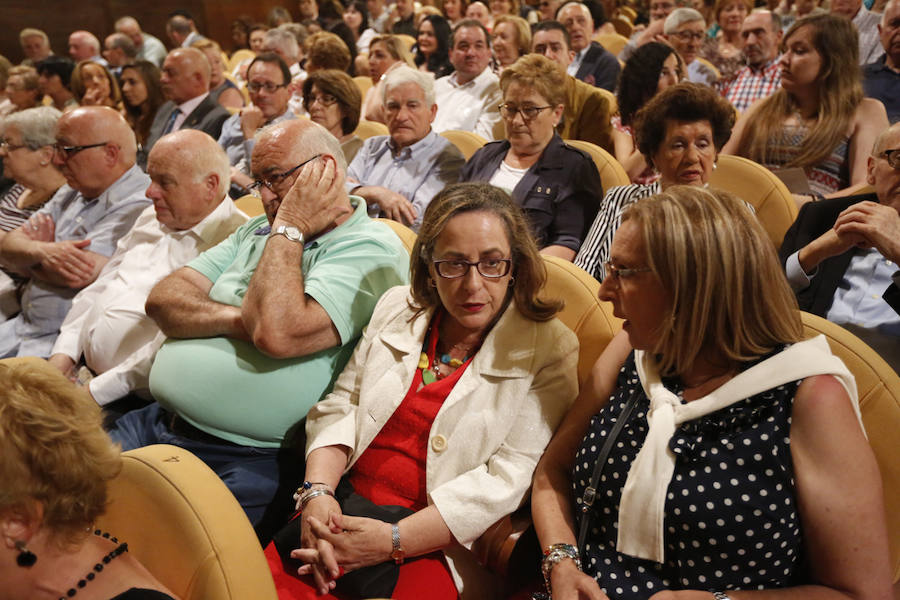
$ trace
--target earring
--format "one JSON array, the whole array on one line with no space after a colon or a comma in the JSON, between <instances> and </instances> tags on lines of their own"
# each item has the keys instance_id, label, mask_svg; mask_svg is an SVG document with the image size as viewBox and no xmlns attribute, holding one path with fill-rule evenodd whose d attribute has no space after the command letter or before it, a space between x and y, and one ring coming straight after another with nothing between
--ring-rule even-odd
<instances>
[{"instance_id":1,"label":"earring","mask_svg":"<svg viewBox=\"0 0 900 600\"><path fill-rule=\"evenodd\" d=\"M508 287L512 287L513 286L515 281L515 277L513 276L509 278Z\"/></svg>"},{"instance_id":2,"label":"earring","mask_svg":"<svg viewBox=\"0 0 900 600\"><path fill-rule=\"evenodd\" d=\"M19 553L16 558L16 562L19 567L27 568L33 566L37 560L37 556L32 552L26 548L25 542L20 540L15 542L15 546Z\"/></svg>"}]
</instances>

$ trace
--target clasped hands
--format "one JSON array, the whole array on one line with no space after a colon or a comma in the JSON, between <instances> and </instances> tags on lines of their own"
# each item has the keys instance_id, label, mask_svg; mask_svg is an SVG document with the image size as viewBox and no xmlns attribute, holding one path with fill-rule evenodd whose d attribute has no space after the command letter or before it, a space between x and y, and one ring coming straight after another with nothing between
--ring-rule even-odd
<instances>
[{"instance_id":1,"label":"clasped hands","mask_svg":"<svg viewBox=\"0 0 900 600\"><path fill-rule=\"evenodd\" d=\"M55 224L52 218L47 214L39 213L34 215L21 227L20 231L28 238L33 241L42 243L40 254L40 269L49 275L56 275L66 286L76 289L83 287L92 282L94 277L95 262L88 251L83 250L91 244L90 239L79 240L55 241Z\"/></svg>"},{"instance_id":2,"label":"clasped hands","mask_svg":"<svg viewBox=\"0 0 900 600\"><path fill-rule=\"evenodd\" d=\"M869 201L864 201L853 205L841 212L832 228L820 237L818 241L827 246L831 256L840 254L854 246L867 249L875 248L887 259L897 263L900 258L900 214L892 207Z\"/></svg>"}]
</instances>

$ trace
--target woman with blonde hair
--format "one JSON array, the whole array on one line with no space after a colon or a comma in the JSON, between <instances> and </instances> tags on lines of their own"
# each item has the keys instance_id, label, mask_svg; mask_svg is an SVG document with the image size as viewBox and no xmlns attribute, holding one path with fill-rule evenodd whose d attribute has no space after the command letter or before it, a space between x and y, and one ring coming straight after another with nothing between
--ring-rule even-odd
<instances>
[{"instance_id":1,"label":"woman with blonde hair","mask_svg":"<svg viewBox=\"0 0 900 600\"><path fill-rule=\"evenodd\" d=\"M370 76L374 85L367 92L363 101L362 115L365 120L385 123L386 119L383 106L382 80L390 70L404 64L415 68L415 63L408 47L401 38L390 34L373 37L370 42L368 60Z\"/></svg>"},{"instance_id":2,"label":"woman with blonde hair","mask_svg":"<svg viewBox=\"0 0 900 600\"><path fill-rule=\"evenodd\" d=\"M734 154L748 158L773 170L796 167L804 168L814 198L865 182L868 154L878 133L889 126L886 111L879 101L864 97L858 63L858 35L854 25L845 19L827 14L801 18L786 32L783 43L781 89L771 96L756 102L739 119L733 135L722 151L726 154Z\"/></svg>"},{"instance_id":3,"label":"woman with blonde hair","mask_svg":"<svg viewBox=\"0 0 900 600\"><path fill-rule=\"evenodd\" d=\"M625 319L623 329L598 359L589 381L544 454L535 474L531 509L541 545L547 549L543 562L545 581L554 599L752 598L752 591L766 590L771 597L820 598L828 597L891 598L888 543L879 470L861 427L854 378L821 336L805 341L799 311L769 239L743 201L727 193L697 187L675 186L627 208L613 244L599 298L612 303L615 316Z\"/></svg>"},{"instance_id":4,"label":"woman with blonde hair","mask_svg":"<svg viewBox=\"0 0 900 600\"><path fill-rule=\"evenodd\" d=\"M83 106L107 106L120 111L122 104L122 97L118 83L106 67L94 61L86 60L78 63L73 70L70 82L71 89L78 103Z\"/></svg>"},{"instance_id":5,"label":"woman with blonde hair","mask_svg":"<svg viewBox=\"0 0 900 600\"><path fill-rule=\"evenodd\" d=\"M531 28L527 21L519 16L511 15L503 15L495 18L492 34L492 44L494 56L501 71L514 63L518 59L531 51Z\"/></svg>"}]
</instances>

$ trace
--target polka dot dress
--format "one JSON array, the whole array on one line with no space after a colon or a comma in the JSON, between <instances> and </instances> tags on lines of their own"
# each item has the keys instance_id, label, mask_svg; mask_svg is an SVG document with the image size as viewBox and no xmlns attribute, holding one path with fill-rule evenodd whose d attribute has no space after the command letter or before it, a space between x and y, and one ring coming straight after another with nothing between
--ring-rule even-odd
<instances>
[{"instance_id":1,"label":"polka dot dress","mask_svg":"<svg viewBox=\"0 0 900 600\"><path fill-rule=\"evenodd\" d=\"M606 594L615 600L647 598L661 589L697 589L701 590L756 589L791 586L801 565L801 532L795 497L789 439L792 402L799 381L774 388L680 426L668 445L677 458L665 505L665 562L661 564L621 554L616 551L617 517L622 490L630 467L646 437L649 403L640 385L632 354L619 374L617 388L606 407L594 416L576 457L573 481L577 518L581 518L581 498L590 481L602 444L632 393L639 394L636 407L612 449L598 488L597 498L589 514L591 528L581 552L584 571L595 577ZM682 387L677 380L663 378L664 386L681 397Z\"/></svg>"}]
</instances>

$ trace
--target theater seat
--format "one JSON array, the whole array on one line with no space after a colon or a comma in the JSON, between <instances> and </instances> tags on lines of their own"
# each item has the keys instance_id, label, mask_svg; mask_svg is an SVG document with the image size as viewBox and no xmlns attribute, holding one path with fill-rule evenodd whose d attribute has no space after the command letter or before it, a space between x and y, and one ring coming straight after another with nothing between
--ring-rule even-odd
<instances>
[{"instance_id":1,"label":"theater seat","mask_svg":"<svg viewBox=\"0 0 900 600\"><path fill-rule=\"evenodd\" d=\"M612 187L627 185L632 184L623 166L618 162L614 156L602 148L592 143L579 140L566 140L567 144L583 151L589 154L597 167L601 180L604 194Z\"/></svg>"},{"instance_id":2,"label":"theater seat","mask_svg":"<svg viewBox=\"0 0 900 600\"><path fill-rule=\"evenodd\" d=\"M593 37L593 40L597 42L611 53L617 56L622 50L628 42L628 38L618 33L613 34L598 34Z\"/></svg>"},{"instance_id":3,"label":"theater seat","mask_svg":"<svg viewBox=\"0 0 900 600\"><path fill-rule=\"evenodd\" d=\"M488 140L473 132L460 130L448 130L441 133L440 135L452 143L463 155L467 161L469 160L476 151L486 144Z\"/></svg>"},{"instance_id":4,"label":"theater seat","mask_svg":"<svg viewBox=\"0 0 900 600\"><path fill-rule=\"evenodd\" d=\"M231 56L224 64L226 64L226 71L229 73L233 72L236 67L242 62L249 59L251 60L256 57L256 53L248 49L238 49Z\"/></svg>"},{"instance_id":5,"label":"theater seat","mask_svg":"<svg viewBox=\"0 0 900 600\"><path fill-rule=\"evenodd\" d=\"M388 218L377 218L376 220L389 226L400 239L409 254L411 252L417 236L415 232L404 225L403 224Z\"/></svg>"},{"instance_id":6,"label":"theater seat","mask_svg":"<svg viewBox=\"0 0 900 600\"><path fill-rule=\"evenodd\" d=\"M365 76L356 76L352 78L354 83L359 90L364 99L369 90L373 85L371 77Z\"/></svg>"},{"instance_id":7,"label":"theater seat","mask_svg":"<svg viewBox=\"0 0 900 600\"><path fill-rule=\"evenodd\" d=\"M169 445L154 445L123 453L123 470L110 484L108 511L97 522L96 527L110 532L129 544L129 551L156 577L182 600L276 600L277 596L267 563L252 526L234 497L215 473L188 451Z\"/></svg>"},{"instance_id":8,"label":"theater seat","mask_svg":"<svg viewBox=\"0 0 900 600\"><path fill-rule=\"evenodd\" d=\"M355 135L364 140L372 137L384 135L389 135L389 131L386 125L377 122L361 119L354 133Z\"/></svg>"},{"instance_id":9,"label":"theater seat","mask_svg":"<svg viewBox=\"0 0 900 600\"><path fill-rule=\"evenodd\" d=\"M248 217L252 218L264 214L264 210L262 200L251 194L248 194L234 201L235 203L235 207L245 213Z\"/></svg>"},{"instance_id":10,"label":"theater seat","mask_svg":"<svg viewBox=\"0 0 900 600\"><path fill-rule=\"evenodd\" d=\"M843 328L818 316L803 312L801 316L807 337L824 334L833 353L839 357L853 374L857 384L860 408L865 429L881 472L889 538L892 579L896 584L900 584L900 442L900 376L873 350L861 340ZM900 591L900 586L895 586L895 598Z\"/></svg>"}]
</instances>

